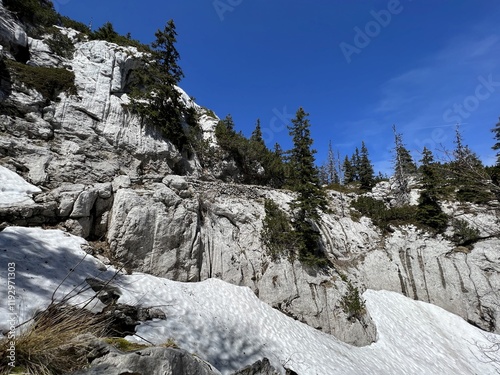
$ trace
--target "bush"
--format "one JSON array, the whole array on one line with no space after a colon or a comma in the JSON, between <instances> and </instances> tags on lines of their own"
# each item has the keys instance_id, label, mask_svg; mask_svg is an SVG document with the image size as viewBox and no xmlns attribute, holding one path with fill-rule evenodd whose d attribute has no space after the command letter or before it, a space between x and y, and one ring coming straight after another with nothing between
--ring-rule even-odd
<instances>
[{"instance_id":1,"label":"bush","mask_svg":"<svg viewBox=\"0 0 500 375\"><path fill-rule=\"evenodd\" d=\"M30 35L33 36L41 29L51 26L58 23L58 15L53 6L52 2L48 0L2 0L5 7L16 15L16 16L24 25L31 26L27 28Z\"/></svg>"},{"instance_id":2,"label":"bush","mask_svg":"<svg viewBox=\"0 0 500 375\"><path fill-rule=\"evenodd\" d=\"M269 199L266 199L265 204L265 209L266 215L263 221L263 228L261 232L261 239L269 254L273 260L285 255L290 258L294 257L297 245L296 242L296 236L292 229L289 218L285 212L281 210L275 202Z\"/></svg>"},{"instance_id":3,"label":"bush","mask_svg":"<svg viewBox=\"0 0 500 375\"><path fill-rule=\"evenodd\" d=\"M34 375L52 375L65 374L82 368L89 364L86 357L88 345L94 337L103 336L106 330L107 322L83 308L72 307L59 303L53 303L45 310L34 317L30 324L15 340L16 364L23 374ZM10 373L11 368L9 365L8 352L10 345L10 339L1 339L0 344L0 373Z\"/></svg>"},{"instance_id":4,"label":"bush","mask_svg":"<svg viewBox=\"0 0 500 375\"><path fill-rule=\"evenodd\" d=\"M343 311L347 314L349 319L355 318L359 320L366 312L366 308L364 300L361 297L358 288L353 286L351 282L347 280L347 285L348 289L347 293L342 297L341 304Z\"/></svg>"},{"instance_id":5,"label":"bush","mask_svg":"<svg viewBox=\"0 0 500 375\"><path fill-rule=\"evenodd\" d=\"M46 30L50 36L46 41L46 42L53 53L64 58L71 59L73 56L75 49L74 45L71 39L66 35L61 32L57 27L51 27Z\"/></svg>"},{"instance_id":6,"label":"bush","mask_svg":"<svg viewBox=\"0 0 500 375\"><path fill-rule=\"evenodd\" d=\"M123 36L116 32L111 22L107 22L99 28L94 32L90 34L90 38L96 40L103 40L120 45L125 47L130 46L136 47L139 51L146 52L151 52L151 49L146 45L138 41L131 38L130 35L126 36Z\"/></svg>"},{"instance_id":7,"label":"bush","mask_svg":"<svg viewBox=\"0 0 500 375\"><path fill-rule=\"evenodd\" d=\"M446 229L449 217L442 210L438 202L434 199L425 191L421 195L419 204L417 208L416 219L419 223L430 228L435 229L437 233L442 233Z\"/></svg>"},{"instance_id":8,"label":"bush","mask_svg":"<svg viewBox=\"0 0 500 375\"><path fill-rule=\"evenodd\" d=\"M356 199L358 200L352 202L351 206L360 212L361 214L371 218L373 223L381 229L385 231L389 230L389 226L393 225L397 226L409 224L418 225L419 223L416 218L417 212L417 207L408 205L404 206L387 208L383 202L367 196L361 196Z\"/></svg>"},{"instance_id":9,"label":"bush","mask_svg":"<svg viewBox=\"0 0 500 375\"><path fill-rule=\"evenodd\" d=\"M56 100L57 96L62 92L74 95L77 93L76 87L74 83L75 78L74 73L63 68L58 68L36 67L27 65L10 60L6 60L6 65L14 79L24 84L28 88L36 90L47 100Z\"/></svg>"},{"instance_id":10,"label":"bush","mask_svg":"<svg viewBox=\"0 0 500 375\"><path fill-rule=\"evenodd\" d=\"M61 16L61 23L63 27L70 28L75 30L81 33L86 35L90 35L91 32L88 26L82 23L71 19L65 16Z\"/></svg>"},{"instance_id":11,"label":"bush","mask_svg":"<svg viewBox=\"0 0 500 375\"><path fill-rule=\"evenodd\" d=\"M452 219L453 232L454 232L450 240L458 246L465 246L470 245L477 241L480 237L480 230L471 226L467 221L459 219Z\"/></svg>"}]
</instances>

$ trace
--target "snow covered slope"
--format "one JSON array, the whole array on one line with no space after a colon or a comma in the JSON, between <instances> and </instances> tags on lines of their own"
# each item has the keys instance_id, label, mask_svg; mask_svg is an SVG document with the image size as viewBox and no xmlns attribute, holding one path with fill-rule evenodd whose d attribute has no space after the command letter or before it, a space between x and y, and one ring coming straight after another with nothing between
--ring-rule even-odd
<instances>
[{"instance_id":1,"label":"snow covered slope","mask_svg":"<svg viewBox=\"0 0 500 375\"><path fill-rule=\"evenodd\" d=\"M15 205L17 206L25 204L30 204L34 203L31 198L32 194L42 192L39 188L30 184L17 174L2 166L0 166L0 206L11 206Z\"/></svg>"},{"instance_id":2,"label":"snow covered slope","mask_svg":"<svg viewBox=\"0 0 500 375\"><path fill-rule=\"evenodd\" d=\"M472 374L483 375L496 373L494 364L486 363L477 345L487 344L485 333L470 325L460 318L433 305L411 300L396 293L384 291L366 291L364 298L378 329L378 340L373 345L361 348L351 346L286 316L262 302L247 287L238 287L213 278L200 283L182 283L138 273L130 275L119 275L111 283L120 288L122 295L118 302L144 306L157 306L166 313L167 319L148 322L138 327L137 334L156 344L161 344L172 338L181 347L209 361L225 375L266 356L276 366L285 364L299 374L364 374ZM115 272L81 250L83 240L60 231L32 228L10 227L0 233L0 263L3 285L0 291L0 299L7 301L6 275L8 263L16 263L16 311L24 320L36 309L47 305L52 297L52 292L58 288L56 295L61 296L74 290L89 276L105 279L112 277ZM5 303L0 306L0 329L6 330L10 314ZM129 338L140 342L139 336Z\"/></svg>"}]
</instances>

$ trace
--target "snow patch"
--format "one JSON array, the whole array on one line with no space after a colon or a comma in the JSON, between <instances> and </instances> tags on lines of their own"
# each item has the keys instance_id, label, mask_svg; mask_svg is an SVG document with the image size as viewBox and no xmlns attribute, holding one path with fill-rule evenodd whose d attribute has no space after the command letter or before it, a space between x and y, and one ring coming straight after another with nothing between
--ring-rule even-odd
<instances>
[{"instance_id":1,"label":"snow patch","mask_svg":"<svg viewBox=\"0 0 500 375\"><path fill-rule=\"evenodd\" d=\"M259 300L249 288L232 285L217 279L211 279L198 283L181 283L140 273L115 275L115 270L104 265L83 251L84 240L57 230L45 230L34 228L9 227L0 233L0 266L5 276L10 262L16 264L16 309L21 321L30 317L36 309L46 307L55 294L56 298L75 291L84 284L86 276L104 280L115 277L111 284L120 288L121 296L118 302L149 307L154 306L163 310L168 319L145 322L137 328L137 334L127 339L141 341L142 337L156 344L166 343L170 337L181 347L212 363L222 374L228 374L266 356L276 368L284 365L300 374L356 375L373 374L476 374L487 375L496 373L495 364L486 361L477 345L488 345L486 333L468 324L461 318L433 305L409 299L394 292L367 290L364 295L368 309L377 326L378 342L366 347L354 347L288 317ZM6 302L0 305L0 329L5 332L11 313ZM7 301L6 277L0 291L0 299ZM88 299L93 293L87 290L78 299ZM500 335L490 335L495 341L500 341Z\"/></svg>"},{"instance_id":2,"label":"snow patch","mask_svg":"<svg viewBox=\"0 0 500 375\"><path fill-rule=\"evenodd\" d=\"M35 204L31 198L32 194L36 194L41 192L41 189L27 182L20 176L14 172L0 165L0 207L7 207L17 205L24 205Z\"/></svg>"}]
</instances>

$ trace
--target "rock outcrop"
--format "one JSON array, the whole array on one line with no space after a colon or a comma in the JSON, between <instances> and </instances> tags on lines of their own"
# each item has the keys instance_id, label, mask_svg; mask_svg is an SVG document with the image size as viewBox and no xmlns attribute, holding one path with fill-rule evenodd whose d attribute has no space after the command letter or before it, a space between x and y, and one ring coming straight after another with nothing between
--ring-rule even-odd
<instances>
[{"instance_id":1,"label":"rock outcrop","mask_svg":"<svg viewBox=\"0 0 500 375\"><path fill-rule=\"evenodd\" d=\"M365 345L375 341L376 333L368 311L362 316L354 316L344 309L342 301L352 283L362 290L366 287L397 291L413 298L435 303L485 329L500 332L498 307L500 284L500 260L497 254L499 240L494 237L480 241L471 249L460 251L444 237L434 237L411 228L402 228L383 235L365 216L358 220L351 219L349 202L355 195L329 192L330 212L323 215L318 225L326 255L333 266L323 270L316 270L285 258L274 262L266 252L260 237L265 199L272 199L287 212L294 193L269 188L223 183L212 179L217 173L203 171L195 155L187 158L157 132L142 125L140 120L129 112L127 89L131 72L138 66L140 53L134 47L122 47L108 42L79 40L73 31L63 30L74 42L76 50L72 58L51 59L46 41L27 38L22 28L11 16L0 17L0 43L4 46L3 59L10 58L28 48L32 65L65 67L75 74L76 96L61 92L56 101L47 101L41 94L14 81L9 82L9 91L2 84L1 103L16 110L0 114L0 164L40 188L28 205L0 206L0 222L18 225L45 225L58 226L90 240L105 240L109 248L107 256L132 271L136 270L180 281L191 282L214 278L250 287L259 298L290 316L352 344ZM217 120L182 93L182 101L198 110L205 139L214 144L214 128ZM496 211L483 212L473 207L480 223L487 222L497 227ZM372 193L376 198L391 202L390 184L383 184ZM415 204L418 195L415 191L411 198ZM0 3L0 14L7 12ZM459 213L466 218L471 213Z\"/></svg>"},{"instance_id":2,"label":"rock outcrop","mask_svg":"<svg viewBox=\"0 0 500 375\"><path fill-rule=\"evenodd\" d=\"M75 375L122 375L126 374L135 375L149 375L153 374L172 375L216 375L220 373L209 364L199 359L195 356L181 349L153 347L128 353L124 353L117 350L110 349L109 353L99 358L95 359L89 369L83 370L72 374Z\"/></svg>"}]
</instances>

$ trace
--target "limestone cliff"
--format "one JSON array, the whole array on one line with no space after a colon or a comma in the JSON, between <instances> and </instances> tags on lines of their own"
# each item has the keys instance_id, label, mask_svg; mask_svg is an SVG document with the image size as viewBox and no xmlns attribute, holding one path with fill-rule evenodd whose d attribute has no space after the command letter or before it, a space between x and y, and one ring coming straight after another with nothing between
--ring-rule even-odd
<instances>
[{"instance_id":1,"label":"limestone cliff","mask_svg":"<svg viewBox=\"0 0 500 375\"><path fill-rule=\"evenodd\" d=\"M283 209L289 211L288 203L294 198L292 192L261 187L223 183L213 178L206 179L195 156L181 155L174 146L155 131L145 127L128 110L127 84L131 71L137 67L139 53L134 47L122 47L108 42L80 40L74 31L67 29L60 30L73 40L76 49L71 59L53 55L44 40L29 39L19 24L1 7L0 42L4 48L2 59L13 59L23 48L29 51L31 66L64 67L75 74L76 95L60 92L56 100L48 101L38 92L11 78L2 82L1 105L15 110L0 114L0 165L17 173L42 190L34 199L34 203L0 208L0 221L18 225L56 225L95 242L97 254L124 265L126 269L142 271L180 281L198 281L210 278L219 278L235 284L249 286L259 298L293 317L350 343L365 345L375 340L376 333L368 312L355 318L342 308L342 300L348 291L348 281L361 288L393 290L440 306L487 330L500 332L498 305L500 285L500 241L494 237L477 243L471 251L460 251L444 237L433 237L412 227L398 228L391 234L382 234L368 218L352 219L348 203L354 197L336 192L328 192L331 212L323 215L319 227L330 267L323 270L315 270L284 258L274 262L264 248L260 237L265 199L273 199ZM497 210L492 208L471 207L472 213L453 212L457 216L469 215L472 225L487 222L494 228L498 227ZM213 141L213 131L217 120L183 94L184 102L198 111L205 138Z\"/></svg>"}]
</instances>

